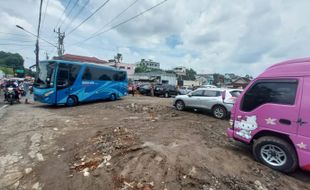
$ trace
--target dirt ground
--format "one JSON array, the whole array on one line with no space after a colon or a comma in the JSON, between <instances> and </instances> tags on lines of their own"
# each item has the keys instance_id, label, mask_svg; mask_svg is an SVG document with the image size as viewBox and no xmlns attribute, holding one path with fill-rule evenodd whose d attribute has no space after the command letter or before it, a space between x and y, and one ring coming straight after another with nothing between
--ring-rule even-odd
<instances>
[{"instance_id":1,"label":"dirt ground","mask_svg":"<svg viewBox=\"0 0 310 190\"><path fill-rule=\"evenodd\" d=\"M179 112L172 107L172 99L138 96L134 97L126 97L121 100L113 102L100 102L84 104L76 107L55 107L47 106L37 103L13 105L0 110L0 189L46 189L50 190L71 189L89 189L155 190L200 189L206 190L225 189L254 189L259 190L310 189L310 174L302 171L287 175L274 171L254 161L249 147L227 139L225 131L229 125L227 121L218 120L205 113L198 113L193 111Z\"/></svg>"}]
</instances>

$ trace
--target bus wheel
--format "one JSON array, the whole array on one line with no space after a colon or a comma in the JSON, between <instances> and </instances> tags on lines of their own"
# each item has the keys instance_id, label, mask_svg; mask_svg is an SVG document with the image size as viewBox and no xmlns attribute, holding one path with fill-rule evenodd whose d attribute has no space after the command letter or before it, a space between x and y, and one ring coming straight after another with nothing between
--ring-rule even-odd
<instances>
[{"instance_id":1,"label":"bus wheel","mask_svg":"<svg viewBox=\"0 0 310 190\"><path fill-rule=\"evenodd\" d=\"M292 145L284 140L276 137L270 136L266 136L260 138L255 141L254 140L253 148L253 152L254 156L257 160L271 168L282 172L289 173L295 171L298 165L298 161L296 153Z\"/></svg>"},{"instance_id":2,"label":"bus wheel","mask_svg":"<svg viewBox=\"0 0 310 190\"><path fill-rule=\"evenodd\" d=\"M78 101L76 97L74 96L69 96L67 100L67 101L66 105L72 107L72 106L76 106L78 103Z\"/></svg>"},{"instance_id":3,"label":"bus wheel","mask_svg":"<svg viewBox=\"0 0 310 190\"><path fill-rule=\"evenodd\" d=\"M116 95L115 94L111 94L110 96L110 100L113 101L117 100L116 99Z\"/></svg>"}]
</instances>

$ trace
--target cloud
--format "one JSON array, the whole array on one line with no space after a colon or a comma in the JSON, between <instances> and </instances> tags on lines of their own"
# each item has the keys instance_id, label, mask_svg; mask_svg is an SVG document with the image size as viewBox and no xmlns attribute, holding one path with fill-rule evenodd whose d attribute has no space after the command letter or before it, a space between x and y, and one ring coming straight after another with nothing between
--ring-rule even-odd
<instances>
[{"instance_id":1,"label":"cloud","mask_svg":"<svg viewBox=\"0 0 310 190\"><path fill-rule=\"evenodd\" d=\"M71 34L67 34L98 8L104 1L91 0L84 10L77 13L86 1L80 1L70 16L67 10L62 20L62 30L66 30L65 47L66 53L94 56L104 59L112 59L117 52L123 53L124 62L134 63L143 58L151 58L159 62L165 70L179 65L191 67L201 73L215 72L220 73L234 72L241 75L250 74L255 76L272 64L287 59L308 56L310 51L309 41L310 37L310 25L308 21L310 2L306 0L295 2L278 0L272 1L264 0L260 1L242 0L231 1L227 0L220 1L204 0L200 1L170 0L153 10L148 12L142 16L86 42L79 43L99 30L104 31L145 10L160 2L160 0L138 1L129 9L111 23L104 27L112 19L131 4L133 0L111 1L90 19ZM36 0L11 0L0 5L0 32L24 34L15 27L16 23L31 31L36 32L39 4ZM68 2L61 0L50 0L41 32L41 37L53 43L57 42L56 35L53 31ZM25 63L28 67L33 64L34 54L34 46L0 46L2 50L17 52L27 58ZM30 36L12 36L0 33L0 41L5 42L12 42L27 43L20 41L35 40ZM48 52L51 57L55 55L55 48L41 41L42 46L40 56L44 59L44 53ZM34 44L32 41L26 44Z\"/></svg>"}]
</instances>

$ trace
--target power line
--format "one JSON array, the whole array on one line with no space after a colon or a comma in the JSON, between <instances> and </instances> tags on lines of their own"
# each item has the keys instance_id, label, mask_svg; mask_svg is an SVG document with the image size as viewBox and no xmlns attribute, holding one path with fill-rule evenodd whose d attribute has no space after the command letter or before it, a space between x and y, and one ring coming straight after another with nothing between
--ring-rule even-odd
<instances>
[{"instance_id":1,"label":"power line","mask_svg":"<svg viewBox=\"0 0 310 190\"><path fill-rule=\"evenodd\" d=\"M139 1L137 0L136 0L133 2L127 7L123 10L117 15L113 18L107 23L102 27L101 28L97 30L98 31L94 33L91 35L95 35L105 28L118 18L122 15L135 4Z\"/></svg>"},{"instance_id":2,"label":"power line","mask_svg":"<svg viewBox=\"0 0 310 190\"><path fill-rule=\"evenodd\" d=\"M66 6L62 14L61 15L61 16L58 21L55 27L56 29L62 19L63 15L64 17L65 12L68 8L72 0L69 0L69 1Z\"/></svg>"},{"instance_id":3,"label":"power line","mask_svg":"<svg viewBox=\"0 0 310 190\"><path fill-rule=\"evenodd\" d=\"M46 14L48 5L49 4L49 0L47 0L47 2L45 8L43 17L42 26L41 28L43 29L44 25L45 19Z\"/></svg>"},{"instance_id":4,"label":"power line","mask_svg":"<svg viewBox=\"0 0 310 190\"><path fill-rule=\"evenodd\" d=\"M67 35L71 34L73 32L77 29L84 23L88 20L94 15L107 4L110 0L106 0L103 4L96 9L92 14L82 21L82 22L69 32L68 33Z\"/></svg>"},{"instance_id":5,"label":"power line","mask_svg":"<svg viewBox=\"0 0 310 190\"><path fill-rule=\"evenodd\" d=\"M159 3L153 6L148 9L147 9L144 11L143 11L136 15L124 21L123 21L118 24L113 26L108 29L98 33L92 36L91 36L88 38L80 42L77 43L82 43L87 41L93 38L103 34L118 27L131 21L132 20L133 20L139 17L140 16L141 16L147 12L159 6L169 0L164 0Z\"/></svg>"},{"instance_id":6,"label":"power line","mask_svg":"<svg viewBox=\"0 0 310 190\"><path fill-rule=\"evenodd\" d=\"M33 36L36 37L40 40L42 40L47 43L55 47L57 47L57 46L48 41L47 40L37 36L37 35L29 31L18 25L15 26L20 29Z\"/></svg>"},{"instance_id":7,"label":"power line","mask_svg":"<svg viewBox=\"0 0 310 190\"><path fill-rule=\"evenodd\" d=\"M70 23L66 28L65 31L73 24L75 20L81 13L89 3L91 1L89 0L87 1L86 2L77 12L77 13L73 18Z\"/></svg>"},{"instance_id":8,"label":"power line","mask_svg":"<svg viewBox=\"0 0 310 190\"><path fill-rule=\"evenodd\" d=\"M75 3L71 8L68 14L67 15L68 19L69 18L72 12L77 5L79 1L80 0L76 0ZM63 20L63 23L62 21L59 27L61 27L65 20Z\"/></svg>"}]
</instances>

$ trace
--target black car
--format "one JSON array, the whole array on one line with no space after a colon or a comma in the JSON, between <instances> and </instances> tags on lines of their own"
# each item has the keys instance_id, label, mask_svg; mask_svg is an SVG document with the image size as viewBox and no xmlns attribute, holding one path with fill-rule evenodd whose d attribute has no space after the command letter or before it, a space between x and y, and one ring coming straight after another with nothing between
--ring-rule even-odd
<instances>
[{"instance_id":1,"label":"black car","mask_svg":"<svg viewBox=\"0 0 310 190\"><path fill-rule=\"evenodd\" d=\"M161 84L163 85L157 85L155 86L154 95L157 96L163 96L167 98L172 96L176 96L178 94L178 90L177 90L176 86L165 84Z\"/></svg>"},{"instance_id":2,"label":"black car","mask_svg":"<svg viewBox=\"0 0 310 190\"><path fill-rule=\"evenodd\" d=\"M151 85L147 84L143 85L141 85L138 90L140 94L145 95L151 95Z\"/></svg>"}]
</instances>

